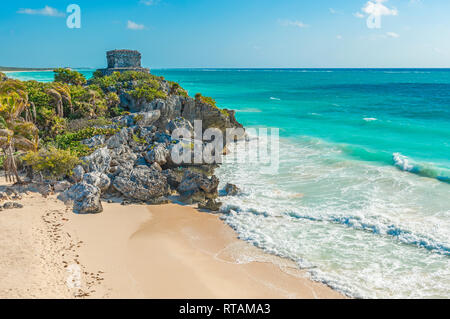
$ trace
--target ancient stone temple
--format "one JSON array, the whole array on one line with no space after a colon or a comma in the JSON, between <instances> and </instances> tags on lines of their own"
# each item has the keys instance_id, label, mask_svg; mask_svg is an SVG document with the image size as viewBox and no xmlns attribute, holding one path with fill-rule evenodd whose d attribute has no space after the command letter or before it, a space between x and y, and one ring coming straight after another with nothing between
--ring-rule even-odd
<instances>
[{"instance_id":1,"label":"ancient stone temple","mask_svg":"<svg viewBox=\"0 0 450 319\"><path fill-rule=\"evenodd\" d=\"M141 56L140 52L131 50L114 50L107 52L107 61L108 67L105 69L99 69L104 75L110 75L114 72L135 71L149 73L150 70L141 66Z\"/></svg>"}]
</instances>

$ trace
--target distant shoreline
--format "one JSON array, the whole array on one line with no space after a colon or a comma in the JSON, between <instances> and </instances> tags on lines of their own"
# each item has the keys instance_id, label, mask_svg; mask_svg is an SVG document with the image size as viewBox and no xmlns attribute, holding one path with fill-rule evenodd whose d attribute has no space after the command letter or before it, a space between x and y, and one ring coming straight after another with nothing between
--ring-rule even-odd
<instances>
[{"instance_id":1,"label":"distant shoreline","mask_svg":"<svg viewBox=\"0 0 450 319\"><path fill-rule=\"evenodd\" d=\"M48 71L52 71L55 69L53 68L25 68L7 67L0 67L0 72L31 72Z\"/></svg>"}]
</instances>

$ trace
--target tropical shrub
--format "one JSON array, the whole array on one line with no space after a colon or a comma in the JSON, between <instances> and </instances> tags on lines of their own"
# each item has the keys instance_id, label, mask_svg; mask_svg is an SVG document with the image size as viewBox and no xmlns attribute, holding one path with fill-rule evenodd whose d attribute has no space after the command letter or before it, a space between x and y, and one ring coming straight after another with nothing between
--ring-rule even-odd
<instances>
[{"instance_id":1,"label":"tropical shrub","mask_svg":"<svg viewBox=\"0 0 450 319\"><path fill-rule=\"evenodd\" d=\"M101 128L89 127L73 133L68 133L60 135L55 138L53 143L57 148L65 150L71 150L75 154L80 157L88 155L92 152L92 149L81 143L81 141L91 138L97 135L102 135L111 136L118 132L120 129L105 128Z\"/></svg>"},{"instance_id":2,"label":"tropical shrub","mask_svg":"<svg viewBox=\"0 0 450 319\"><path fill-rule=\"evenodd\" d=\"M25 120L22 116L24 113L29 115L29 111L28 107L29 103L28 96L26 88L22 82L15 80L0 81L0 147L5 155L3 166L6 174L7 180L11 181L22 182L18 174L17 168L16 151L24 151L37 150L39 142L38 130L33 123Z\"/></svg>"},{"instance_id":3,"label":"tropical shrub","mask_svg":"<svg viewBox=\"0 0 450 319\"><path fill-rule=\"evenodd\" d=\"M167 97L165 93L164 92L150 86L145 85L141 85L141 86L135 88L135 89L128 92L134 99L139 100L144 100L148 102L150 102L155 99L157 98L164 99Z\"/></svg>"},{"instance_id":4,"label":"tropical shrub","mask_svg":"<svg viewBox=\"0 0 450 319\"><path fill-rule=\"evenodd\" d=\"M71 85L70 88L70 93L72 98L73 108L73 114L69 117L73 119L82 118L90 118L101 117L107 114L108 108L107 101L103 92L98 85L91 85L87 87Z\"/></svg>"},{"instance_id":5,"label":"tropical shrub","mask_svg":"<svg viewBox=\"0 0 450 319\"><path fill-rule=\"evenodd\" d=\"M178 83L174 82L169 82L170 86L170 94L184 96L182 97L187 97L189 96L186 90L181 87Z\"/></svg>"},{"instance_id":6,"label":"tropical shrub","mask_svg":"<svg viewBox=\"0 0 450 319\"><path fill-rule=\"evenodd\" d=\"M200 93L198 93L195 95L195 99L202 102L210 105L217 108L216 102L213 98L204 96Z\"/></svg>"},{"instance_id":7,"label":"tropical shrub","mask_svg":"<svg viewBox=\"0 0 450 319\"><path fill-rule=\"evenodd\" d=\"M70 176L75 166L81 163L81 162L75 154L69 150L63 150L50 146L50 147L42 149L38 151L31 151L25 154L22 159L26 164L32 167L35 172L42 173L46 177L58 179L62 178L66 176Z\"/></svg>"},{"instance_id":8,"label":"tropical shrub","mask_svg":"<svg viewBox=\"0 0 450 319\"><path fill-rule=\"evenodd\" d=\"M80 73L76 71L71 70L67 68L59 68L54 70L54 76L55 82L59 82L74 85L83 85L87 83L87 81L85 77Z\"/></svg>"},{"instance_id":9,"label":"tropical shrub","mask_svg":"<svg viewBox=\"0 0 450 319\"><path fill-rule=\"evenodd\" d=\"M219 110L221 114L228 117L229 115L229 114L226 110L222 109L221 109L217 106L216 102L213 98L204 96L200 93L198 93L195 95L195 99L200 102L208 104L215 108Z\"/></svg>"}]
</instances>

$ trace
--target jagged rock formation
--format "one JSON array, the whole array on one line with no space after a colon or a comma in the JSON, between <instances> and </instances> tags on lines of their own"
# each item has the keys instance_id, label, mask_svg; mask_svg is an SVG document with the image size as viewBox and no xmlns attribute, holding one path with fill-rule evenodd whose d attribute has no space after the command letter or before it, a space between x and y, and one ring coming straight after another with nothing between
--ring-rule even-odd
<instances>
[{"instance_id":1,"label":"jagged rock formation","mask_svg":"<svg viewBox=\"0 0 450 319\"><path fill-rule=\"evenodd\" d=\"M111 137L99 136L86 140L84 144L96 149L91 155L84 157L82 166L77 166L74 170L72 178L76 184L64 192L61 198L68 202L73 202L75 211L79 213L95 213L101 211L100 196L119 196L133 202L143 202L151 204L167 203L170 195L178 195L179 199L187 203L199 203L201 207L213 210L218 210L222 204L217 202L219 180L213 173L215 165L203 163L196 164L190 163L175 164L172 160L172 151L174 146L184 142L174 138L158 129L154 124L160 120L159 116L155 116L155 111L148 111L136 121L130 121L121 117L114 119L114 123L120 123L124 127ZM188 127L193 127L187 119L178 119L169 125L182 125Z\"/></svg>"},{"instance_id":2,"label":"jagged rock formation","mask_svg":"<svg viewBox=\"0 0 450 319\"><path fill-rule=\"evenodd\" d=\"M40 193L48 195L54 192L60 192L59 198L67 203L73 204L75 213L85 214L102 212L101 198L121 197L127 204L132 202L154 204L166 203L173 197L186 203L198 203L199 207L215 211L220 209L221 203L217 201L219 180L214 174L217 163L212 164L203 157L198 161L194 161L202 151L212 156L222 156L226 147L227 137L228 129L235 130L236 139L243 138L245 134L243 127L236 119L234 111L218 108L214 100L197 94L195 98L190 97L178 84L150 74L148 69L142 69L140 62L141 57L138 51L117 50L108 52L108 69L102 70L103 75L96 73L87 85L95 85L105 96L114 95L122 111L113 113L122 115L109 119L107 125L97 125L101 132L108 130L113 132L96 135L79 142L91 150L88 156L81 158L81 164L74 168L70 178L63 182L43 182L36 187ZM221 132L224 139L223 145L217 147L212 141L202 140L203 134L208 129L215 129ZM177 128L192 133L191 137L172 135ZM230 187L228 194L237 193L237 189ZM179 161L180 153L185 161ZM201 131L198 125L197 121L201 121ZM143 72L122 72L131 70Z\"/></svg>"}]
</instances>

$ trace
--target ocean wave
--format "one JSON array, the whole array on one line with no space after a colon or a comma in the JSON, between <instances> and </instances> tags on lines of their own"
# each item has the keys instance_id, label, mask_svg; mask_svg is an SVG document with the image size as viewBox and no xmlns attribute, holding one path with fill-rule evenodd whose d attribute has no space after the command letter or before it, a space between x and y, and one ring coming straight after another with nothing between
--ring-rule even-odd
<instances>
[{"instance_id":1,"label":"ocean wave","mask_svg":"<svg viewBox=\"0 0 450 319\"><path fill-rule=\"evenodd\" d=\"M417 233L395 224L388 220L380 220L380 218L364 219L358 216L351 215L319 214L308 214L296 212L285 212L280 215L274 215L266 211L248 207L244 209L238 205L226 205L222 208L221 212L226 214L249 213L255 216L259 216L267 218L272 217L279 217L286 216L291 218L307 220L313 222L327 222L342 225L357 230L366 231L376 235L389 236L398 240L404 244L415 246L426 249L432 252L447 256L450 256L450 243L443 243L429 236Z\"/></svg>"},{"instance_id":2,"label":"ocean wave","mask_svg":"<svg viewBox=\"0 0 450 319\"><path fill-rule=\"evenodd\" d=\"M431 164L425 163L417 163L412 160L406 156L399 153L393 153L393 159L394 165L398 168L403 171L412 173L423 177L434 178L438 180L446 183L450 183L450 172L446 172L446 170L435 167Z\"/></svg>"},{"instance_id":3,"label":"ocean wave","mask_svg":"<svg viewBox=\"0 0 450 319\"><path fill-rule=\"evenodd\" d=\"M255 108L247 108L249 109L244 109L236 110L237 113L259 113L263 112L259 109Z\"/></svg>"},{"instance_id":4,"label":"ocean wave","mask_svg":"<svg viewBox=\"0 0 450 319\"><path fill-rule=\"evenodd\" d=\"M270 97L270 100L273 100L280 101L281 99L274 97Z\"/></svg>"},{"instance_id":5,"label":"ocean wave","mask_svg":"<svg viewBox=\"0 0 450 319\"><path fill-rule=\"evenodd\" d=\"M317 217L309 215L304 215L296 213L287 213L290 217L318 222L330 222L339 224L358 230L367 231L377 235L382 235L394 237L402 243L415 246L426 249L433 252L448 256L450 256L450 245L447 243L441 243L428 236L416 233L412 231L404 229L400 226L389 223L385 223L381 221L371 222L365 221L361 218L357 216L344 216L332 215L324 217Z\"/></svg>"}]
</instances>

